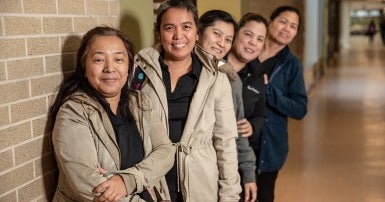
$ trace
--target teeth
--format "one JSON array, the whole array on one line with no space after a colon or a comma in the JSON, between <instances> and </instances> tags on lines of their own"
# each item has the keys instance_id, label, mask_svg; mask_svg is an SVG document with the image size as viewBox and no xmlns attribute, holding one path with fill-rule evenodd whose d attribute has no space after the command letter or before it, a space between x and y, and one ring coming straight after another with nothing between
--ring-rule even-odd
<instances>
[{"instance_id":1,"label":"teeth","mask_svg":"<svg viewBox=\"0 0 385 202\"><path fill-rule=\"evenodd\" d=\"M245 50L248 52L253 53L254 52L253 49L246 48Z\"/></svg>"},{"instance_id":2,"label":"teeth","mask_svg":"<svg viewBox=\"0 0 385 202\"><path fill-rule=\"evenodd\" d=\"M184 44L174 44L173 46L177 48L182 48L186 45Z\"/></svg>"},{"instance_id":3,"label":"teeth","mask_svg":"<svg viewBox=\"0 0 385 202\"><path fill-rule=\"evenodd\" d=\"M221 52L222 54L222 51L218 49L214 48L213 49L214 51L220 54Z\"/></svg>"}]
</instances>

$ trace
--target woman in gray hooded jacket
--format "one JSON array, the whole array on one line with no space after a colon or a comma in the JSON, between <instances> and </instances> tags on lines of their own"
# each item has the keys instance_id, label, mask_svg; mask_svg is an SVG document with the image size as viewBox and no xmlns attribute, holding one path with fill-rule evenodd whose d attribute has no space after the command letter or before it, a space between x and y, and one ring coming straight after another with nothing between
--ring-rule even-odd
<instances>
[{"instance_id":1,"label":"woman in gray hooded jacket","mask_svg":"<svg viewBox=\"0 0 385 202\"><path fill-rule=\"evenodd\" d=\"M59 178L56 192L53 201L152 201L169 200L168 189L163 175L172 167L175 150L160 119L156 116L144 94L128 89L128 79L133 68L133 49L131 44L125 36L118 30L108 27L96 27L88 32L84 36L77 55L77 67L74 73L61 84L57 97L51 108L51 112L53 124L52 140L59 171Z\"/></svg>"}]
</instances>

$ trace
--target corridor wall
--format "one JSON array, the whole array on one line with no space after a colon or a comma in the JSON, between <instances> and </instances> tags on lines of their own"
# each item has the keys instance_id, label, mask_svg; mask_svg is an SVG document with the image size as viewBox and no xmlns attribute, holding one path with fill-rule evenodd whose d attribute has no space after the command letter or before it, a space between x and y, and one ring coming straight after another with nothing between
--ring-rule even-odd
<instances>
[{"instance_id":1,"label":"corridor wall","mask_svg":"<svg viewBox=\"0 0 385 202\"><path fill-rule=\"evenodd\" d=\"M69 0L65 1L57 0L37 0L19 1L13 0L9 1L1 0L0 13L0 142L0 201L50 201L56 185L57 171L53 153L50 135L47 129L48 109L55 95L57 87L67 73L74 70L75 56L82 35L91 28L97 25L108 25L116 27L119 25L120 2L116 0Z\"/></svg>"}]
</instances>

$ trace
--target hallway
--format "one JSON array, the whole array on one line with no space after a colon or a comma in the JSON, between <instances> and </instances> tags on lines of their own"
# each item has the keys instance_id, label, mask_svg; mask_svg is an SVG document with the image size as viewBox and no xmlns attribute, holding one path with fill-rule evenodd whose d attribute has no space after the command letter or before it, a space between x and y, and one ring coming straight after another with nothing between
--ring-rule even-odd
<instances>
[{"instance_id":1,"label":"hallway","mask_svg":"<svg viewBox=\"0 0 385 202\"><path fill-rule=\"evenodd\" d=\"M385 48L381 43L379 36L377 34L376 45L370 48L366 37L358 36L351 38L351 48L341 51L337 66L328 68L326 74L309 95L308 115L301 121L289 120L290 152L286 163L279 174L276 191L276 202L385 202Z\"/></svg>"}]
</instances>

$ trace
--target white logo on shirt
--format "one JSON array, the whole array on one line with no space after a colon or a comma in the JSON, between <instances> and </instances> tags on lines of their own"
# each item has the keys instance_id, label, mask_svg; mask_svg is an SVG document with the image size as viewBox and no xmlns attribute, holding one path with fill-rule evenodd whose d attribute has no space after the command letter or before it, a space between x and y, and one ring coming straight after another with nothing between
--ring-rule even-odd
<instances>
[{"instance_id":1,"label":"white logo on shirt","mask_svg":"<svg viewBox=\"0 0 385 202\"><path fill-rule=\"evenodd\" d=\"M248 85L247 88L247 89L252 91L256 93L256 94L260 94L260 92L256 89Z\"/></svg>"}]
</instances>

